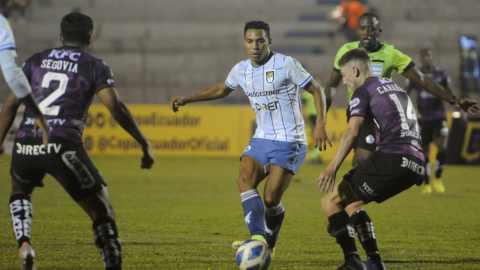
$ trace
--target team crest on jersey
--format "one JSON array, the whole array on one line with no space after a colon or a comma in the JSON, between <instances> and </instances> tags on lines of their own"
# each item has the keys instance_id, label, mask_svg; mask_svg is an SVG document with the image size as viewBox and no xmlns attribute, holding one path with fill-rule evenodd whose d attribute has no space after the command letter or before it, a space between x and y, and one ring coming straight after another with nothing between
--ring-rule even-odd
<instances>
[{"instance_id":1,"label":"team crest on jersey","mask_svg":"<svg viewBox=\"0 0 480 270\"><path fill-rule=\"evenodd\" d=\"M270 84L274 82L274 71L267 71L266 74L266 82Z\"/></svg>"}]
</instances>

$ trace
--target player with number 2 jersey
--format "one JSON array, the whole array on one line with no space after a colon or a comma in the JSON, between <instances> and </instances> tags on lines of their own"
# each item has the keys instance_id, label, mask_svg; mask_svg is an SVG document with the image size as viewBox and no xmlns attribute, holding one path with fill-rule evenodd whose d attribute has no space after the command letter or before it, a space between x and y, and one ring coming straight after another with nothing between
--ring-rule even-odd
<instances>
[{"instance_id":1,"label":"player with number 2 jersey","mask_svg":"<svg viewBox=\"0 0 480 270\"><path fill-rule=\"evenodd\" d=\"M96 246L104 262L105 270L120 270L122 266L122 253L113 208L110 204L105 182L83 147L82 136L88 109L96 93L117 122L141 145L143 152L141 168L150 169L154 162L152 148L146 137L139 128L129 110L120 99L115 88L114 77L108 65L88 52L93 28L93 19L83 14L72 12L62 18L60 40L63 46L35 54L25 62L23 69L39 107L52 127L50 140L47 145L42 145L42 139L34 137L34 116L30 109L26 110L14 143L11 167L12 189L10 204L14 233L20 250L19 254L22 268L27 270L36 269L34 252L30 242L33 211L31 196L35 187L43 187L43 180L46 174L52 175L88 215L93 223L92 227ZM0 141L12 123L19 105L19 100L11 93L7 99L0 115Z\"/></svg>"}]
</instances>

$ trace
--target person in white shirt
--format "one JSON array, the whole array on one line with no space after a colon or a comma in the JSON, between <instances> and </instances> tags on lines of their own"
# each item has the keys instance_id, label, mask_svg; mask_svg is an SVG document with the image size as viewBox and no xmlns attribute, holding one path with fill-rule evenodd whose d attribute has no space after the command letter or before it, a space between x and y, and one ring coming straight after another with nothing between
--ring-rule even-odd
<instances>
[{"instance_id":1,"label":"person in white shirt","mask_svg":"<svg viewBox=\"0 0 480 270\"><path fill-rule=\"evenodd\" d=\"M269 24L256 20L245 23L244 32L244 38L243 43L249 56L247 60L240 62L234 66L225 82L218 83L195 94L185 97L173 97L170 104L173 111L178 111L178 107L194 102L219 99L225 97L240 87L244 90L250 101L252 108L256 113L257 128L254 136L241 156L240 171L237 181L240 190L245 219L252 238L266 243L273 252L281 225L284 218L284 208L281 202L282 196L305 159L307 151L307 142L302 114L299 89L303 88L313 95L317 112L317 123L314 133L315 147L326 149L327 142L331 145L325 125L325 112L326 108L324 94L320 86L298 61L291 57L270 51L271 40ZM264 197L263 203L256 188L266 178ZM234 241L233 248L237 248L245 241Z\"/></svg>"},{"instance_id":2,"label":"person in white shirt","mask_svg":"<svg viewBox=\"0 0 480 270\"><path fill-rule=\"evenodd\" d=\"M29 83L21 68L16 65L15 60L17 56L16 51L16 47L12 30L8 21L4 16L0 14L0 64L5 80L14 94L24 103L26 107L30 109L35 116L35 138L38 133L40 128L43 132L43 142L46 147L48 143L50 131L50 127L44 117L34 97Z\"/></svg>"}]
</instances>

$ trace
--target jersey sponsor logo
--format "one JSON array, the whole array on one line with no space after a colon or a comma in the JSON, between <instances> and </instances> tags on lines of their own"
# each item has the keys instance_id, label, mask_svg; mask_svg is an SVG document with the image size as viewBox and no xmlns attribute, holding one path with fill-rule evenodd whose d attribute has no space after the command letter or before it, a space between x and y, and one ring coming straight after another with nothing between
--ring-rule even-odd
<instances>
[{"instance_id":1,"label":"jersey sponsor logo","mask_svg":"<svg viewBox=\"0 0 480 270\"><path fill-rule=\"evenodd\" d=\"M82 53L77 52L73 52L64 50L59 50L53 49L49 55L47 56L50 58L60 59L64 59L67 57L72 61L78 61L81 54Z\"/></svg>"},{"instance_id":2,"label":"jersey sponsor logo","mask_svg":"<svg viewBox=\"0 0 480 270\"><path fill-rule=\"evenodd\" d=\"M369 186L368 185L365 181L362 186L361 185L360 189L364 194L369 196L370 197L375 197L377 195L374 190L374 189Z\"/></svg>"},{"instance_id":3,"label":"jersey sponsor logo","mask_svg":"<svg viewBox=\"0 0 480 270\"><path fill-rule=\"evenodd\" d=\"M40 68L42 68L54 70L66 71L71 72L78 73L78 64L63 60L59 60L57 61L50 59L45 59L43 60L42 61L42 65L41 63Z\"/></svg>"},{"instance_id":4,"label":"jersey sponsor logo","mask_svg":"<svg viewBox=\"0 0 480 270\"><path fill-rule=\"evenodd\" d=\"M355 107L360 103L360 99L358 98L354 98L356 99L351 100L350 105L350 110L351 110Z\"/></svg>"},{"instance_id":5,"label":"jersey sponsor logo","mask_svg":"<svg viewBox=\"0 0 480 270\"><path fill-rule=\"evenodd\" d=\"M391 83L392 81L388 78L379 78L379 80L378 81L382 84Z\"/></svg>"},{"instance_id":6,"label":"jersey sponsor logo","mask_svg":"<svg viewBox=\"0 0 480 270\"><path fill-rule=\"evenodd\" d=\"M107 79L107 83L110 84L114 84L115 83L114 79Z\"/></svg>"},{"instance_id":7,"label":"jersey sponsor logo","mask_svg":"<svg viewBox=\"0 0 480 270\"><path fill-rule=\"evenodd\" d=\"M247 152L251 150L251 146L249 144L244 151L245 152Z\"/></svg>"},{"instance_id":8,"label":"jersey sponsor logo","mask_svg":"<svg viewBox=\"0 0 480 270\"><path fill-rule=\"evenodd\" d=\"M356 114L360 113L360 109L356 109L352 111L351 110L351 114Z\"/></svg>"},{"instance_id":9,"label":"jersey sponsor logo","mask_svg":"<svg viewBox=\"0 0 480 270\"><path fill-rule=\"evenodd\" d=\"M270 91L254 92L248 92L247 95L249 97L263 97L267 96L276 95L280 94L280 90L274 90Z\"/></svg>"},{"instance_id":10,"label":"jersey sponsor logo","mask_svg":"<svg viewBox=\"0 0 480 270\"><path fill-rule=\"evenodd\" d=\"M296 68L302 71L306 71L305 70L301 64L301 63L296 60L297 59L292 58L294 64Z\"/></svg>"},{"instance_id":11,"label":"jersey sponsor logo","mask_svg":"<svg viewBox=\"0 0 480 270\"><path fill-rule=\"evenodd\" d=\"M278 107L279 101L273 101L267 104L263 103L255 103L255 109L258 110L267 110L272 111L278 109Z\"/></svg>"},{"instance_id":12,"label":"jersey sponsor logo","mask_svg":"<svg viewBox=\"0 0 480 270\"><path fill-rule=\"evenodd\" d=\"M50 154L50 153L54 153L58 154L59 153L62 146L61 144L51 143L48 144L46 150L44 145L23 145L17 142L16 145L17 148L16 152L17 154L34 156Z\"/></svg>"},{"instance_id":13,"label":"jersey sponsor logo","mask_svg":"<svg viewBox=\"0 0 480 270\"><path fill-rule=\"evenodd\" d=\"M83 162L76 156L76 152L74 151L66 151L66 152L62 154L62 159L64 162L71 170L76 176L79 181L81 185L81 189L87 189L92 187L96 184L93 177Z\"/></svg>"},{"instance_id":14,"label":"jersey sponsor logo","mask_svg":"<svg viewBox=\"0 0 480 270\"><path fill-rule=\"evenodd\" d=\"M420 175L424 175L425 173L425 168L414 161L411 160L405 157L402 157L402 162L401 167L407 168L415 172Z\"/></svg>"},{"instance_id":15,"label":"jersey sponsor logo","mask_svg":"<svg viewBox=\"0 0 480 270\"><path fill-rule=\"evenodd\" d=\"M383 64L372 64L372 69L374 76L379 77L383 74Z\"/></svg>"},{"instance_id":16,"label":"jersey sponsor logo","mask_svg":"<svg viewBox=\"0 0 480 270\"><path fill-rule=\"evenodd\" d=\"M270 84L274 82L274 71L270 71L266 72L266 82Z\"/></svg>"},{"instance_id":17,"label":"jersey sponsor logo","mask_svg":"<svg viewBox=\"0 0 480 270\"><path fill-rule=\"evenodd\" d=\"M48 119L47 122L48 124L53 125L63 125L66 121L66 119ZM25 125L33 125L35 120L36 119L32 118L26 117L25 121Z\"/></svg>"}]
</instances>

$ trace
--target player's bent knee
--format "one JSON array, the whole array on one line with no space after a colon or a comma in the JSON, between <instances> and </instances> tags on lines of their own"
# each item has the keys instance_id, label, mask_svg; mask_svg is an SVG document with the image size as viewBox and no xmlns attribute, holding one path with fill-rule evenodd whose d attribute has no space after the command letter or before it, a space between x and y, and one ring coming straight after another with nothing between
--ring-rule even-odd
<instances>
[{"instance_id":1,"label":"player's bent knee","mask_svg":"<svg viewBox=\"0 0 480 270\"><path fill-rule=\"evenodd\" d=\"M277 198L276 196L269 196L265 194L264 201L264 203L267 208L271 208L276 206L280 204L281 200L281 198Z\"/></svg>"},{"instance_id":2,"label":"player's bent knee","mask_svg":"<svg viewBox=\"0 0 480 270\"><path fill-rule=\"evenodd\" d=\"M331 193L328 193L322 198L321 203L322 208L326 214L327 213L330 212L330 208L331 209L339 202L337 202L339 197L335 194L330 192Z\"/></svg>"}]
</instances>

